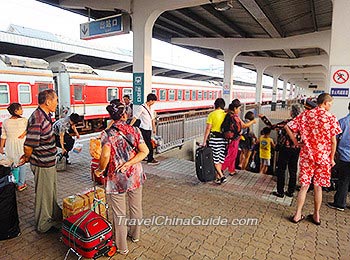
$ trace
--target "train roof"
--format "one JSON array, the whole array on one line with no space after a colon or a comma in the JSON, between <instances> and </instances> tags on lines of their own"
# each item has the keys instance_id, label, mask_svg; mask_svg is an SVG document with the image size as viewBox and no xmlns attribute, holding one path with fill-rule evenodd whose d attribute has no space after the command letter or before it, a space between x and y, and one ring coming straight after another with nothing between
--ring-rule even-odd
<instances>
[{"instance_id":1,"label":"train roof","mask_svg":"<svg viewBox=\"0 0 350 260\"><path fill-rule=\"evenodd\" d=\"M64 72L73 73L92 74L96 74L91 66L84 64L73 63L61 62L51 62L49 65L49 69L50 69L54 72Z\"/></svg>"},{"instance_id":2,"label":"train roof","mask_svg":"<svg viewBox=\"0 0 350 260\"><path fill-rule=\"evenodd\" d=\"M50 64L46 61L42 59L24 57L12 55L2 54L0 54L0 66L3 67L18 67L23 68L44 69L48 69L49 65Z\"/></svg>"}]
</instances>

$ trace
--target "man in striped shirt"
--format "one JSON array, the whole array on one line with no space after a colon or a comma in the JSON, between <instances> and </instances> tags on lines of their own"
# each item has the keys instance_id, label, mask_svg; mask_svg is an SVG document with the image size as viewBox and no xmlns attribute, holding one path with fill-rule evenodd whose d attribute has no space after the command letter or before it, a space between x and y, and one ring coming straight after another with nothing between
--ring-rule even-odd
<instances>
[{"instance_id":1,"label":"man in striped shirt","mask_svg":"<svg viewBox=\"0 0 350 260\"><path fill-rule=\"evenodd\" d=\"M57 203L57 189L56 191L57 176L55 164L56 156L56 151L55 138L52 127L50 112L55 112L57 104L57 95L53 89L48 89L39 93L38 98L39 107L33 112L28 121L26 142L24 144L24 154L22 157L22 164L29 161L31 169L35 176L35 216L36 228L38 232L43 233L47 232L52 228L58 227L62 218L62 211Z\"/></svg>"}]
</instances>

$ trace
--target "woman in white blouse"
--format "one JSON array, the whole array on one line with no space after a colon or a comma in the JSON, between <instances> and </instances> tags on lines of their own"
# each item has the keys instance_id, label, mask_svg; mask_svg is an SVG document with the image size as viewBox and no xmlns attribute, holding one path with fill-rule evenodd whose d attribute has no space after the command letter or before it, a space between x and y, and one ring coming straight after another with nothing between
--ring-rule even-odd
<instances>
[{"instance_id":1,"label":"woman in white blouse","mask_svg":"<svg viewBox=\"0 0 350 260\"><path fill-rule=\"evenodd\" d=\"M17 165L22 154L23 154L24 144L26 133L26 129L28 120L26 118L22 117L23 111L21 104L17 103L11 103L7 109L11 116L3 122L2 126L2 130L0 146L0 153L4 153L4 148L6 144L6 154L9 159L13 160L15 166ZM17 188L20 192L27 188L25 181L26 173L25 164L19 167L19 173L17 183Z\"/></svg>"}]
</instances>

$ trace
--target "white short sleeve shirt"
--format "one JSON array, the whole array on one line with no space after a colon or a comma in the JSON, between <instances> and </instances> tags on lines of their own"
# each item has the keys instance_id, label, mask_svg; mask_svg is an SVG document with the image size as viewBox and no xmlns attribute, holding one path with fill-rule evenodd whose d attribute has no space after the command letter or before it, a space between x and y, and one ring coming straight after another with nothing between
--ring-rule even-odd
<instances>
[{"instance_id":1,"label":"white short sleeve shirt","mask_svg":"<svg viewBox=\"0 0 350 260\"><path fill-rule=\"evenodd\" d=\"M152 130L152 120L155 119L155 112L153 108L149 108L145 102L144 104L140 105L134 112L134 117L138 119L140 119L141 122L140 127L141 128L145 130Z\"/></svg>"}]
</instances>

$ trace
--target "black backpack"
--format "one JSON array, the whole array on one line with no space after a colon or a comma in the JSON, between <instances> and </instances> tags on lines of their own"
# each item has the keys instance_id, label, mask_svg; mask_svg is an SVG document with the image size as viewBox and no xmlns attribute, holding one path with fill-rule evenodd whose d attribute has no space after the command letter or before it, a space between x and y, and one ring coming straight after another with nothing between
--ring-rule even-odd
<instances>
[{"instance_id":1,"label":"black backpack","mask_svg":"<svg viewBox=\"0 0 350 260\"><path fill-rule=\"evenodd\" d=\"M221 131L223 134L225 139L230 141L235 140L236 140L240 137L241 127L241 123L239 122L239 118L234 116L234 114L230 112L229 111L226 115L224 120L221 126Z\"/></svg>"}]
</instances>

